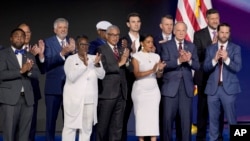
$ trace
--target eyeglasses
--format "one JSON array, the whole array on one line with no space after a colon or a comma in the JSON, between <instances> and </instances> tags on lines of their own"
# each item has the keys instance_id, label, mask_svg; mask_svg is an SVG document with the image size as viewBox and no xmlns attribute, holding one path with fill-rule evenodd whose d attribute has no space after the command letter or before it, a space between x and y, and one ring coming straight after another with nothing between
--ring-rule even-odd
<instances>
[{"instance_id":1,"label":"eyeglasses","mask_svg":"<svg viewBox=\"0 0 250 141\"><path fill-rule=\"evenodd\" d=\"M82 47L89 47L89 44L87 43L79 43L79 46Z\"/></svg>"},{"instance_id":2,"label":"eyeglasses","mask_svg":"<svg viewBox=\"0 0 250 141\"><path fill-rule=\"evenodd\" d=\"M121 35L119 34L108 33L109 36L114 37L119 37Z\"/></svg>"}]
</instances>

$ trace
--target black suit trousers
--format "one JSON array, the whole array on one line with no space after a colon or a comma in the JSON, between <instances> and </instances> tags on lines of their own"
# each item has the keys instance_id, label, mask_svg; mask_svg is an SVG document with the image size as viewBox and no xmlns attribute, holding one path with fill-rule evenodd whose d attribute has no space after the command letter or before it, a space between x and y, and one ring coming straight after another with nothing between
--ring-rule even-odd
<instances>
[{"instance_id":1,"label":"black suit trousers","mask_svg":"<svg viewBox=\"0 0 250 141\"><path fill-rule=\"evenodd\" d=\"M120 141L122 137L123 122L125 106L126 106L126 101L120 96L119 98L113 99L99 99L98 102L97 112L98 118L98 122L96 126L96 141Z\"/></svg>"}]
</instances>

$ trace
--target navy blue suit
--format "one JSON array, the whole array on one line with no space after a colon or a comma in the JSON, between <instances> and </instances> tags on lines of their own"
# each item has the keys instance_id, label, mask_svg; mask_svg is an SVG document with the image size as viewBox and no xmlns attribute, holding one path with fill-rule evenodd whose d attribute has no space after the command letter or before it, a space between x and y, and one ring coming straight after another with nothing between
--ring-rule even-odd
<instances>
[{"instance_id":1,"label":"navy blue suit","mask_svg":"<svg viewBox=\"0 0 250 141\"><path fill-rule=\"evenodd\" d=\"M219 77L219 66L218 62L215 66L211 63L218 49L218 44L214 44L210 46L206 49L206 56L204 64L204 71L210 73L205 90L205 92L208 96L208 100L209 118L210 122L209 125L210 141L213 141L218 140L219 134L219 124L220 106L222 105L227 118L229 124L236 124L237 122L236 117L235 106L235 102L237 94L241 92L239 81L237 77L237 73L241 70L242 65L241 58L241 48L237 45L231 42L228 42L226 49L228 53L228 57L230 58L230 61L228 65L224 62L223 64L222 71L222 84L218 85Z\"/></svg>"},{"instance_id":2,"label":"navy blue suit","mask_svg":"<svg viewBox=\"0 0 250 141\"><path fill-rule=\"evenodd\" d=\"M98 47L106 43L106 41L105 40L100 38L96 38L96 40L91 41L90 44L88 52L88 54L96 55L96 54L98 51Z\"/></svg>"},{"instance_id":3,"label":"navy blue suit","mask_svg":"<svg viewBox=\"0 0 250 141\"><path fill-rule=\"evenodd\" d=\"M184 40L184 49L192 54L192 61L191 65L187 62L178 65L177 60L179 56L179 51L178 51L175 39L173 39L163 44L162 49L161 57L163 61L165 61L167 65L164 70L163 79L163 83L161 89L162 94L163 116L163 141L172 141L172 126L177 114L179 114L181 122L182 141L191 141L191 127L192 117L191 119L192 113L192 97L194 96L193 92L194 88L193 85L193 81L192 70L196 70L199 69L199 64L196 47L190 42Z\"/></svg>"},{"instance_id":4,"label":"navy blue suit","mask_svg":"<svg viewBox=\"0 0 250 141\"><path fill-rule=\"evenodd\" d=\"M193 42L196 46L200 64L200 69L194 72L194 82L198 87L198 95L197 114L197 126L198 132L197 130L196 140L198 141L202 141L206 140L207 127L208 119L208 112L207 95L204 93L206 85L209 75L209 73L205 73L203 69L203 65L205 60L205 56L206 48L212 44L212 39L211 39L208 27L206 27L194 33L194 40ZM223 135L224 121L224 114L223 109L221 106L220 123L220 139L218 140L223 140L222 135Z\"/></svg>"},{"instance_id":5,"label":"navy blue suit","mask_svg":"<svg viewBox=\"0 0 250 141\"><path fill-rule=\"evenodd\" d=\"M46 114L46 141L54 141L56 124L56 121L60 107L61 107L62 102L63 86L64 88L65 78L66 78L63 66L64 66L65 61L61 56L60 53L62 49L62 48L56 36L51 37L44 40L45 44L45 69L46 73L45 90L45 94ZM65 59L66 59L67 55L66 55Z\"/></svg>"}]
</instances>

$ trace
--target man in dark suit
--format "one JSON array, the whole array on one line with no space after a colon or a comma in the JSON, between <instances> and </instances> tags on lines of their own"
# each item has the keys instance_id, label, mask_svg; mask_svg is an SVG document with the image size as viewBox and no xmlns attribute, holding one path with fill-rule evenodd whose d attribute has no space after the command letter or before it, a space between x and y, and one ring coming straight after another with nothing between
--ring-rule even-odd
<instances>
[{"instance_id":1,"label":"man in dark suit","mask_svg":"<svg viewBox=\"0 0 250 141\"><path fill-rule=\"evenodd\" d=\"M65 73L63 68L65 60L70 54L75 51L75 43L74 39L70 38L70 40L67 36L68 32L68 22L65 18L59 18L55 20L54 25L54 31L56 35L55 35L44 40L45 44L45 54L44 52L45 58L46 79L45 84L45 93L46 115L46 141L54 141L55 139L56 120L57 120L59 110L61 106L63 98L62 94L63 92L63 88L65 81Z\"/></svg>"},{"instance_id":2,"label":"man in dark suit","mask_svg":"<svg viewBox=\"0 0 250 141\"><path fill-rule=\"evenodd\" d=\"M36 44L32 47L30 43L32 33L31 32L29 25L25 23L22 23L18 25L18 28L22 29L25 33L26 36L24 46L23 44L23 49L31 53L35 56L36 62L41 73L44 73L44 66L43 68L44 60L44 42L41 40L39 40L38 44ZM30 131L29 140L30 141L35 141L36 130L37 116L38 102L40 98L41 100L41 95L39 83L39 79L35 79L31 78L31 82L33 90L34 96L33 114Z\"/></svg>"},{"instance_id":3,"label":"man in dark suit","mask_svg":"<svg viewBox=\"0 0 250 141\"><path fill-rule=\"evenodd\" d=\"M99 52L101 55L101 59L104 69L106 73L104 78L102 81L102 89L99 93L98 98L98 109L97 107L98 122L96 126L96 135L97 133L96 140L99 141L120 141L122 137L123 120L124 112L126 104L127 92L127 86L125 72L125 65L127 61L129 54L129 50L126 48L117 48L117 44L119 40L120 31L118 27L114 25L108 27L106 32L107 40L106 44L99 47Z\"/></svg>"},{"instance_id":4,"label":"man in dark suit","mask_svg":"<svg viewBox=\"0 0 250 141\"><path fill-rule=\"evenodd\" d=\"M135 77L133 71L133 67L131 61L132 55L140 50L140 38L143 36L138 32L140 32L141 24L141 19L139 13L133 12L128 14L126 24L129 29L128 34L121 38L118 44L123 47L127 47L130 51L131 53L129 57L129 60L126 65L128 66L126 70L127 84L128 89L127 94L126 106L124 116L123 127L123 131L122 140L125 141L127 140L127 127L128 121L130 117L131 111L133 107L133 103L131 97L132 87L135 80Z\"/></svg>"},{"instance_id":5,"label":"man in dark suit","mask_svg":"<svg viewBox=\"0 0 250 141\"><path fill-rule=\"evenodd\" d=\"M199 141L205 141L206 139L207 128L208 118L208 111L207 96L204 92L206 84L208 79L209 73L205 73L203 70L203 66L205 58L205 51L208 46L217 42L217 37L216 33L217 27L218 26L220 22L220 18L219 13L216 9L208 9L206 13L206 19L208 26L194 33L194 39L193 43L196 45L200 64L201 65L199 70L195 71L194 78L194 82L198 87L198 95L197 116L197 127L198 131L196 136L196 140ZM219 140L223 141L223 136L224 120L224 116L223 109L220 115L220 136Z\"/></svg>"},{"instance_id":6,"label":"man in dark suit","mask_svg":"<svg viewBox=\"0 0 250 141\"><path fill-rule=\"evenodd\" d=\"M162 49L160 48L162 48L162 44L172 39L173 37L173 33L172 35L173 29L173 17L170 15L164 15L161 19L160 25L159 25L162 32L154 38L154 44L156 48L156 53L160 55Z\"/></svg>"},{"instance_id":7,"label":"man in dark suit","mask_svg":"<svg viewBox=\"0 0 250 141\"><path fill-rule=\"evenodd\" d=\"M183 22L177 22L174 27L174 32L175 38L163 44L161 56L163 61L165 61L167 65L164 70L163 79L163 84L161 89L162 95L163 117L163 141L172 141L172 126L177 114L181 115L180 116L181 128L180 126L182 137L182 141L191 141L191 136L192 110L192 99L194 95L193 92L194 89L193 84L192 70L197 70L199 67L197 52L194 44L185 40L184 39L187 33L187 25Z\"/></svg>"},{"instance_id":8,"label":"man in dark suit","mask_svg":"<svg viewBox=\"0 0 250 141\"><path fill-rule=\"evenodd\" d=\"M208 96L209 123L209 133L210 141L217 141L219 137L219 116L221 112L220 106L222 106L226 115L227 120L230 125L237 124L236 114L235 103L237 96L237 94L241 92L240 84L236 74L241 70L242 65L241 58L241 47L229 41L230 33L230 27L227 23L223 23L218 26L217 30L218 36L218 43L213 44L206 49L206 55L204 63L204 71L210 73L205 90L205 92Z\"/></svg>"},{"instance_id":9,"label":"man in dark suit","mask_svg":"<svg viewBox=\"0 0 250 141\"><path fill-rule=\"evenodd\" d=\"M14 141L18 140L23 141L28 141L29 137L31 123L33 111L34 98L32 88L31 82L31 78L38 79L40 73L38 68L35 62L35 59L33 55L29 53L22 49L25 39L25 32L21 29L17 28L12 31L10 37L11 47L6 48L0 51L0 102L1 108L3 112L3 139L6 141Z\"/></svg>"},{"instance_id":10,"label":"man in dark suit","mask_svg":"<svg viewBox=\"0 0 250 141\"><path fill-rule=\"evenodd\" d=\"M106 43L106 31L108 27L112 25L110 22L106 21L99 21L96 25L97 30L98 38L97 38L94 40L90 42L89 51L88 49L88 54L96 55L97 51L98 53L98 48L101 44L102 45Z\"/></svg>"}]
</instances>

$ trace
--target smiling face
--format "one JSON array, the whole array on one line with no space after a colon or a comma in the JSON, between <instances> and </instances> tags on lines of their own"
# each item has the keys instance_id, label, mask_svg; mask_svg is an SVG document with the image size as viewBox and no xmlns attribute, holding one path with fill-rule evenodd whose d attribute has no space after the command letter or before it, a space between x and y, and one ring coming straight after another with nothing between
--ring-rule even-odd
<instances>
[{"instance_id":1,"label":"smiling face","mask_svg":"<svg viewBox=\"0 0 250 141\"><path fill-rule=\"evenodd\" d=\"M120 31L118 27L113 25L114 26L111 26L107 29L106 34L107 42L114 46L117 45L117 44L119 40L120 35Z\"/></svg>"},{"instance_id":2,"label":"smiling face","mask_svg":"<svg viewBox=\"0 0 250 141\"><path fill-rule=\"evenodd\" d=\"M57 21L54 25L54 32L59 38L63 40L64 39L65 39L68 33L68 22L66 21Z\"/></svg>"}]
</instances>

